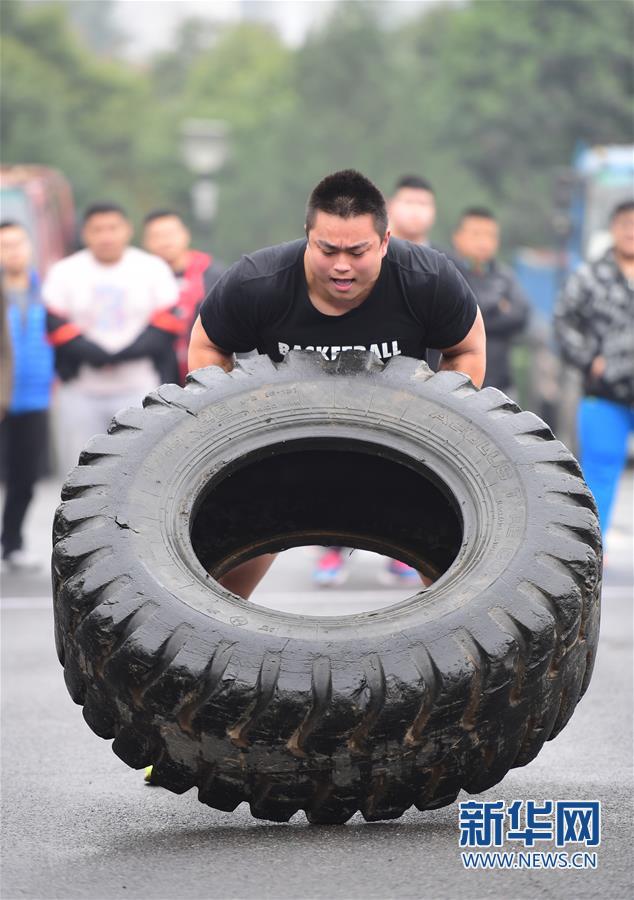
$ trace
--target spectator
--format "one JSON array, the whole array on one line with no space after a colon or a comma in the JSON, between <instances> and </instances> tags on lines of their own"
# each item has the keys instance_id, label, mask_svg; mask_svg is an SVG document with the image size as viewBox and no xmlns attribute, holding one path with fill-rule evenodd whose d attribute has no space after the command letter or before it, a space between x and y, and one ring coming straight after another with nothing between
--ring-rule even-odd
<instances>
[{"instance_id":1,"label":"spectator","mask_svg":"<svg viewBox=\"0 0 634 900\"><path fill-rule=\"evenodd\" d=\"M3 393L7 393L3 401L2 435L6 477L6 491L3 511L1 540L3 561L9 570L24 571L37 569L40 563L23 548L22 530L25 516L32 498L34 486L42 470L47 446L47 412L53 375L53 355L46 339L46 312L41 298L39 278L31 266L32 247L26 230L18 222L0 222L0 258L3 305L3 384Z\"/></svg>"},{"instance_id":2,"label":"spectator","mask_svg":"<svg viewBox=\"0 0 634 900\"><path fill-rule=\"evenodd\" d=\"M391 198L388 202L388 212L392 236L406 240L419 245L432 246L429 236L436 219L436 207L434 190L428 180L416 175L405 175L398 180Z\"/></svg>"},{"instance_id":3,"label":"spectator","mask_svg":"<svg viewBox=\"0 0 634 900\"><path fill-rule=\"evenodd\" d=\"M526 327L529 315L529 304L512 270L497 260L500 239L499 226L492 212L483 207L472 207L463 212L453 238L454 253L452 258L474 292L483 316L487 340L487 361L484 385L496 387L506 392L513 391L512 377L509 359L510 340Z\"/></svg>"},{"instance_id":4,"label":"spectator","mask_svg":"<svg viewBox=\"0 0 634 900\"><path fill-rule=\"evenodd\" d=\"M388 202L388 211L392 236L410 241L416 244L441 250L430 241L430 234L436 219L436 201L434 189L428 180L418 175L404 175L397 181L392 196ZM440 368L441 352L433 348L427 348L427 363L435 372Z\"/></svg>"},{"instance_id":5,"label":"spectator","mask_svg":"<svg viewBox=\"0 0 634 900\"><path fill-rule=\"evenodd\" d=\"M82 236L86 248L52 266L42 291L48 310L49 339L54 347L56 370L62 382L57 392L59 459L66 471L76 464L79 452L93 434L105 432L114 414L123 407L138 404L147 392L157 387L170 354L174 357L173 343L176 336L182 333L182 324L176 313L177 285L169 268L162 260L129 245L132 235L132 227L123 210L113 203L92 205L84 214Z\"/></svg>"},{"instance_id":6,"label":"spectator","mask_svg":"<svg viewBox=\"0 0 634 900\"><path fill-rule=\"evenodd\" d=\"M578 429L582 467L587 481L596 498L602 531L607 535L617 486L626 462L628 437L634 429L634 199L618 204L611 215L610 228L613 245L597 262L583 264L568 280L555 308L555 329L565 360L579 369L584 375L584 394L578 409Z\"/></svg>"},{"instance_id":7,"label":"spectator","mask_svg":"<svg viewBox=\"0 0 634 900\"><path fill-rule=\"evenodd\" d=\"M197 316L200 305L205 296L223 271L223 267L214 262L209 254L190 248L191 234L178 214L170 210L156 210L145 216L143 231L143 245L148 252L160 257L169 265L177 281L179 289L178 306L180 316L184 324L184 331L176 340L176 351L178 366L177 372L164 373L163 380L184 383L187 372L187 356L190 333Z\"/></svg>"},{"instance_id":8,"label":"spectator","mask_svg":"<svg viewBox=\"0 0 634 900\"><path fill-rule=\"evenodd\" d=\"M1 279L0 280L0 396L0 423L4 418L10 406L12 392L13 370L12 351L7 312L7 305Z\"/></svg>"}]
</instances>

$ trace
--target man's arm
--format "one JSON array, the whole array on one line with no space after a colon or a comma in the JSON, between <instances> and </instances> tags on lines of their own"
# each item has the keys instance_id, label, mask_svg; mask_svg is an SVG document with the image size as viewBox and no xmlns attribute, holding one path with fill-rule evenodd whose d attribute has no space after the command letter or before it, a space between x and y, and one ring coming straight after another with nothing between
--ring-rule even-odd
<instances>
[{"instance_id":1,"label":"man's arm","mask_svg":"<svg viewBox=\"0 0 634 900\"><path fill-rule=\"evenodd\" d=\"M185 333L186 324L180 316L179 307L175 305L169 308L158 309L153 315L146 327L134 341L115 355L115 362L125 362L145 358L150 358L159 365L163 357L171 351L175 340L181 335Z\"/></svg>"},{"instance_id":2,"label":"man's arm","mask_svg":"<svg viewBox=\"0 0 634 900\"><path fill-rule=\"evenodd\" d=\"M486 367L486 336L481 313L478 307L475 321L470 330L462 341L450 347L442 349L439 371L459 371L469 376L477 388L481 387L484 380Z\"/></svg>"},{"instance_id":3,"label":"man's arm","mask_svg":"<svg viewBox=\"0 0 634 900\"><path fill-rule=\"evenodd\" d=\"M232 353L228 353L215 345L208 337L198 315L191 334L188 353L188 365L189 371L210 366L218 366L229 372L234 368L234 358Z\"/></svg>"},{"instance_id":4,"label":"man's arm","mask_svg":"<svg viewBox=\"0 0 634 900\"><path fill-rule=\"evenodd\" d=\"M524 329L528 321L530 310L530 303L513 273L509 272L507 278L507 290L498 302L497 306L487 310L486 332L490 336L502 337L506 336L511 337Z\"/></svg>"}]
</instances>

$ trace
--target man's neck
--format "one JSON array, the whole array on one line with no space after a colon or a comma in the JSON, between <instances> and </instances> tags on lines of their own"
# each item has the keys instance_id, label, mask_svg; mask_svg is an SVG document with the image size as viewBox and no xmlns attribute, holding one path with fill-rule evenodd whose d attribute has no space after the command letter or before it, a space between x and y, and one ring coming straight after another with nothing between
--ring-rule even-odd
<instances>
[{"instance_id":1,"label":"man's neck","mask_svg":"<svg viewBox=\"0 0 634 900\"><path fill-rule=\"evenodd\" d=\"M3 287L9 291L22 291L28 289L30 282L30 276L28 270L12 273L4 270L2 274Z\"/></svg>"},{"instance_id":2,"label":"man's neck","mask_svg":"<svg viewBox=\"0 0 634 900\"><path fill-rule=\"evenodd\" d=\"M98 264L102 266L109 267L113 267L121 263L128 249L126 246L126 248L117 259L100 259L95 253L91 251L91 255L94 261Z\"/></svg>"},{"instance_id":3,"label":"man's neck","mask_svg":"<svg viewBox=\"0 0 634 900\"><path fill-rule=\"evenodd\" d=\"M401 234L395 231L392 231L392 237L395 237L399 239L406 240L417 245L428 246L430 245L430 239L428 234L421 234L413 237L409 237L403 234Z\"/></svg>"},{"instance_id":4,"label":"man's neck","mask_svg":"<svg viewBox=\"0 0 634 900\"><path fill-rule=\"evenodd\" d=\"M634 257L626 257L614 250L614 257L618 267L626 278L626 279L630 280L634 279Z\"/></svg>"},{"instance_id":5,"label":"man's neck","mask_svg":"<svg viewBox=\"0 0 634 900\"><path fill-rule=\"evenodd\" d=\"M177 274L185 272L190 262L191 251L187 249L176 259L171 262L170 266L173 272Z\"/></svg>"},{"instance_id":6,"label":"man's neck","mask_svg":"<svg viewBox=\"0 0 634 900\"><path fill-rule=\"evenodd\" d=\"M484 261L458 253L458 256L464 260L472 271L478 274L482 274L488 272L491 267L494 263L494 257Z\"/></svg>"}]
</instances>

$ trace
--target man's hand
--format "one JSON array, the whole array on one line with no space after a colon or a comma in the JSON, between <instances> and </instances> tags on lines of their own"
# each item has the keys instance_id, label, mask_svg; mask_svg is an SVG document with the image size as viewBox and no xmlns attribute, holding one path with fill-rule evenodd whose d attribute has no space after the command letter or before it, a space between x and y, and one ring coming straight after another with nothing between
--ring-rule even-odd
<instances>
[{"instance_id":1,"label":"man's hand","mask_svg":"<svg viewBox=\"0 0 634 900\"><path fill-rule=\"evenodd\" d=\"M590 373L593 378L598 379L602 377L605 372L606 366L606 361L603 356L599 355L594 358L590 369Z\"/></svg>"},{"instance_id":2,"label":"man's hand","mask_svg":"<svg viewBox=\"0 0 634 900\"><path fill-rule=\"evenodd\" d=\"M214 365L222 368L227 372L231 371L234 366L233 354L229 354L211 342L204 329L199 316L196 320L191 334L188 353L188 367L189 371Z\"/></svg>"},{"instance_id":3,"label":"man's hand","mask_svg":"<svg viewBox=\"0 0 634 900\"><path fill-rule=\"evenodd\" d=\"M486 336L481 312L478 307L476 318L472 327L464 339L451 347L442 349L442 354L439 371L459 371L469 376L477 388L481 387L484 380L486 368Z\"/></svg>"}]
</instances>

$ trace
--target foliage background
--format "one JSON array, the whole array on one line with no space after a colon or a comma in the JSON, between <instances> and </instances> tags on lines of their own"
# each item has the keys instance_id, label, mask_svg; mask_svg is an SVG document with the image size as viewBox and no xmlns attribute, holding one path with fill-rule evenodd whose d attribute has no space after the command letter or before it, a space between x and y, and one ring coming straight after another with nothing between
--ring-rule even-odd
<instances>
[{"instance_id":1,"label":"foliage background","mask_svg":"<svg viewBox=\"0 0 634 900\"><path fill-rule=\"evenodd\" d=\"M121 201L137 221L149 208L168 205L190 218L189 191L191 177L178 157L178 123L188 116L223 118L232 126L232 153L220 177L220 207L213 234L196 234L199 243L227 261L257 247L300 235L305 199L312 185L327 172L349 165L361 169L389 193L396 178L405 172L423 173L435 186L441 211L434 241L446 243L461 207L475 203L491 205L503 222L506 247L551 242L552 185L557 170L568 164L579 141L595 144L632 142L634 4L629 0L483 0L438 6L405 25L390 27L389 4L342 1L327 24L296 49L286 46L272 29L251 22L219 28L202 21L185 21L171 50L157 55L143 68L124 61L121 52L125 39L112 24L110 0L33 3L2 0L2 84L1 130L4 163L38 162L60 168L71 180L79 207L100 198Z\"/></svg>"}]
</instances>

